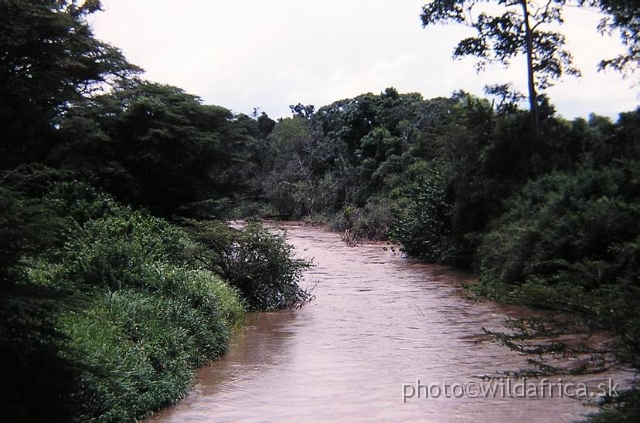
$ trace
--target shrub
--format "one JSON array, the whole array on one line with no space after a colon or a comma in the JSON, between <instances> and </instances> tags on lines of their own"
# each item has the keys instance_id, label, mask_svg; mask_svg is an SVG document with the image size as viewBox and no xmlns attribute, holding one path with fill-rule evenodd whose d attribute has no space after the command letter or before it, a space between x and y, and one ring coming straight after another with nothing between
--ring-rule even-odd
<instances>
[{"instance_id":1,"label":"shrub","mask_svg":"<svg viewBox=\"0 0 640 423\"><path fill-rule=\"evenodd\" d=\"M219 313L212 313L212 306L196 308L185 296L170 297L157 293L152 295L144 291L124 290L102 296L92 308L83 313L69 314L62 319L63 326L71 340L69 347L70 352L78 364L86 370L82 372L80 389L74 397L77 413L76 419L104 422L113 421L129 421L146 416L151 411L172 403L183 396L191 383L194 368L218 357L226 348L229 332ZM215 298L211 291L210 298Z\"/></svg>"},{"instance_id":2,"label":"shrub","mask_svg":"<svg viewBox=\"0 0 640 423\"><path fill-rule=\"evenodd\" d=\"M244 305L237 292L212 272L197 264L203 247L195 244L183 231L165 221L123 206L80 183L57 183L40 198L8 203L0 212L11 211L15 221L37 218L38 226L19 228L19 233L29 230L29 243L15 256L10 275L19 279L7 301L0 302L0 315L7 316L2 327L22 335L0 336L0 348L5 359L3 376L9 376L22 406L30 394L16 383L22 377L32 381L40 373L49 380L41 382L43 389L30 389L37 405L56 411L58 420L129 421L146 416L149 412L179 399L188 389L195 368L215 359L226 349L231 329L243 323ZM17 405L3 408L3 414L16 421L42 418L40 412L31 412ZM40 254L29 244L38 242L34 228L48 228ZM57 219L52 231L44 223L50 215ZM1 392L0 405L6 400ZM23 214L16 214L15 210L25 210Z\"/></svg>"},{"instance_id":3,"label":"shrub","mask_svg":"<svg viewBox=\"0 0 640 423\"><path fill-rule=\"evenodd\" d=\"M147 280L155 278L153 263L194 264L193 252L197 248L181 230L165 221L125 207L121 207L110 215L103 218L91 220L84 225L81 234L66 245L63 251L63 259L66 270L66 277L80 285L85 284L105 289L116 290L126 287L145 286Z\"/></svg>"},{"instance_id":4,"label":"shrub","mask_svg":"<svg viewBox=\"0 0 640 423\"><path fill-rule=\"evenodd\" d=\"M455 254L455 248L450 233L450 223L451 207L446 198L446 166L435 162L429 163L419 161L411 166L407 175L412 182L401 189L403 198L402 205L396 208L392 229L392 237L402 243L409 255L431 262L448 262L452 260Z\"/></svg>"},{"instance_id":5,"label":"shrub","mask_svg":"<svg viewBox=\"0 0 640 423\"><path fill-rule=\"evenodd\" d=\"M299 307L311 299L311 294L300 287L303 270L309 267L310 263L301 259L292 258L292 246L286 243L284 235L270 233L261 225L257 223L250 223L243 231L239 232L234 241L222 255L222 275L230 284L239 290L251 310L272 310Z\"/></svg>"},{"instance_id":6,"label":"shrub","mask_svg":"<svg viewBox=\"0 0 640 423\"><path fill-rule=\"evenodd\" d=\"M384 196L369 198L363 208L358 208L353 205L348 205L339 213L334 216L331 223L331 229L338 231L343 231L348 230L355 240L361 239L374 240L385 240L387 237L391 228L393 218L391 201Z\"/></svg>"},{"instance_id":7,"label":"shrub","mask_svg":"<svg viewBox=\"0 0 640 423\"><path fill-rule=\"evenodd\" d=\"M184 233L161 220L124 209L122 214L87 222L84 233L66 247L64 257L65 268L55 273L55 277L69 277L78 285L90 285L102 292L92 307L83 313L68 313L63 320L63 327L70 340L70 356L83 370L80 380L81 384L74 401L81 420L122 421L143 417L149 412L179 399L188 388L195 368L216 358L225 351L231 330L242 322L245 308L235 291L210 271L190 266L185 259L190 256L185 252L193 246Z\"/></svg>"},{"instance_id":8,"label":"shrub","mask_svg":"<svg viewBox=\"0 0 640 423\"><path fill-rule=\"evenodd\" d=\"M272 310L300 307L312 298L311 294L300 287L303 270L310 266L310 262L292 257L292 246L287 244L284 235L271 233L259 223L250 223L242 230L232 229L220 222L207 222L185 221L186 228L198 242L206 246L210 251L204 255L208 261L208 268L216 272L238 290L250 310Z\"/></svg>"},{"instance_id":9,"label":"shrub","mask_svg":"<svg viewBox=\"0 0 640 423\"><path fill-rule=\"evenodd\" d=\"M515 197L509 201L508 212L495 221L491 231L484 237L479 253L482 268L480 289L494 298L581 313L583 317L619 333L626 346L622 354L627 362L637 365L640 352L637 340L640 336L639 270L640 250L640 167L637 162L622 163L599 170L583 170L575 174L552 174L530 183Z\"/></svg>"}]
</instances>

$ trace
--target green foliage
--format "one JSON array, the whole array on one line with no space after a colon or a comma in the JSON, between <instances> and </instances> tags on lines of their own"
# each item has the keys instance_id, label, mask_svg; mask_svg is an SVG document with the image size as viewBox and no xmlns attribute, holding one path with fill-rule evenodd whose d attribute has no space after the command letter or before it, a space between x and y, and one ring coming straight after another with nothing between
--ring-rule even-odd
<instances>
[{"instance_id":1,"label":"green foliage","mask_svg":"<svg viewBox=\"0 0 640 423\"><path fill-rule=\"evenodd\" d=\"M68 355L84 370L79 376L81 385L74 397L79 419L95 419L99 421L131 420L180 398L189 386L193 369L217 357L225 350L230 330L243 320L244 308L236 293L211 272L194 268L191 258L196 247L184 233L160 219L121 206L104 217L91 220L83 225L82 233L65 245L60 261L64 266L51 273L51 278L73 281L75 285L95 286L100 294L92 307L83 312L65 314L63 327L70 340Z\"/></svg>"},{"instance_id":2,"label":"green foliage","mask_svg":"<svg viewBox=\"0 0 640 423\"><path fill-rule=\"evenodd\" d=\"M62 141L53 153L54 160L62 166L95 174L96 183L127 203L145 206L157 213L167 215L173 214L215 216L220 212L214 200L242 189L244 162L251 129L246 128L244 118L234 120L229 110L215 106L203 105L200 99L175 87L143 82L128 82L110 93L95 97L76 106L62 121L60 132Z\"/></svg>"},{"instance_id":3,"label":"green foliage","mask_svg":"<svg viewBox=\"0 0 640 423\"><path fill-rule=\"evenodd\" d=\"M230 247L223 257L222 267L223 271L222 275L233 286L238 288L247 302L250 309L257 310L271 310L287 308L297 308L311 300L311 294L299 286L303 270L311 265L307 261L292 258L292 246L286 244L284 235L272 234L258 224L250 223Z\"/></svg>"},{"instance_id":4,"label":"green foliage","mask_svg":"<svg viewBox=\"0 0 640 423\"><path fill-rule=\"evenodd\" d=\"M402 243L409 254L430 262L446 262L452 259L454 252L454 247L449 230L451 213L451 207L446 198L446 168L441 164L433 162L429 163L420 161L412 165L408 170L407 176L414 182L403 188L404 202L394 218L392 236Z\"/></svg>"},{"instance_id":5,"label":"green foliage","mask_svg":"<svg viewBox=\"0 0 640 423\"><path fill-rule=\"evenodd\" d=\"M581 2L591 6L597 6L605 15L597 28L604 33L609 33L617 31L620 35L622 43L626 48L626 52L615 57L602 60L599 65L600 69L612 68L619 71L626 72L632 72L636 70L638 66L638 57L640 53L639 35L640 31L640 5L634 0L588 0Z\"/></svg>"},{"instance_id":6,"label":"green foliage","mask_svg":"<svg viewBox=\"0 0 640 423\"><path fill-rule=\"evenodd\" d=\"M272 233L258 223L249 223L243 230L234 230L221 223L189 221L187 228L198 242L206 246L211 252L207 258L209 268L216 272L238 290L250 310L260 311L297 308L312 300L312 296L310 292L300 287L302 272L312 264L302 259L293 258L291 245L287 244L284 234Z\"/></svg>"},{"instance_id":7,"label":"green foliage","mask_svg":"<svg viewBox=\"0 0 640 423\"><path fill-rule=\"evenodd\" d=\"M135 287L144 282L146 276L155 272L148 264L156 262L165 262L175 264L184 263L190 260L189 251L194 248L183 233L163 220L151 217L141 212L135 212L125 208L118 213L104 218L91 220L84 225L82 234L65 246L62 259L66 269L66 278L85 284L113 290L129 287Z\"/></svg>"},{"instance_id":8,"label":"green foliage","mask_svg":"<svg viewBox=\"0 0 640 423\"><path fill-rule=\"evenodd\" d=\"M498 299L528 304L581 314L584 318L619 334L624 346L618 357L635 366L639 365L640 307L638 301L640 290L639 261L640 207L638 161L626 161L598 170L584 169L574 174L552 174L530 183L508 203L508 211L495 222L492 231L485 236L479 250L482 269L483 292Z\"/></svg>"},{"instance_id":9,"label":"green foliage","mask_svg":"<svg viewBox=\"0 0 640 423\"><path fill-rule=\"evenodd\" d=\"M194 244L187 235L167 222L121 205L84 184L71 181L57 181L62 174L46 169L23 170L5 175L0 190L0 231L3 236L0 291L0 345L2 378L0 385L0 405L3 415L15 422L52 420L57 421L84 420L113 421L134 420L181 397L189 386L193 369L217 357L225 350L231 329L243 323L244 307L237 292L210 271L199 268L195 263L202 247Z\"/></svg>"},{"instance_id":10,"label":"green foliage","mask_svg":"<svg viewBox=\"0 0 640 423\"><path fill-rule=\"evenodd\" d=\"M336 215L333 219L331 225L333 230L341 231L349 230L352 237L356 240L360 239L373 240L386 240L392 228L393 216L393 205L391 201L384 197L370 197L364 207L360 209L352 205L345 207L342 212Z\"/></svg>"},{"instance_id":11,"label":"green foliage","mask_svg":"<svg viewBox=\"0 0 640 423\"><path fill-rule=\"evenodd\" d=\"M323 154L320 148L319 133L314 131L309 120L301 117L295 117L291 119L283 119L277 124L268 139L270 145L268 151L269 159L265 161L264 177L260 185L265 197L276 209L281 215L296 218L307 216L320 210L319 206L322 201L317 174L317 169L325 166Z\"/></svg>"},{"instance_id":12,"label":"green foliage","mask_svg":"<svg viewBox=\"0 0 640 423\"><path fill-rule=\"evenodd\" d=\"M574 175L553 174L527 185L519 196L510 202L508 211L496 223L497 229L487 235L483 250L482 263L488 277L509 284L536 274L550 275L560 272L563 278L569 278L569 273L576 273L576 278L568 281L591 289L621 275L615 273L611 274L603 268L597 271L598 263L613 262L633 243L640 229L637 225L639 209L637 194L638 186L637 162L630 162L618 167L609 167L599 171L585 170ZM572 267L579 259L584 265L584 273ZM510 266L509 255L515 262ZM528 261L517 265L520 260ZM595 274L587 278L586 274Z\"/></svg>"},{"instance_id":13,"label":"green foliage","mask_svg":"<svg viewBox=\"0 0 640 423\"><path fill-rule=\"evenodd\" d=\"M149 411L170 403L185 391L192 377L191 365L198 364L198 360L192 356L197 347L188 334L195 331L205 334L211 331L201 317L183 302L162 297L123 291L113 295L97 308L87 312L87 316L72 316L65 322L69 335L73 340L70 346L72 353L91 369L81 374L81 389L76 396L78 407L77 420L116 421L129 421L146 415Z\"/></svg>"},{"instance_id":14,"label":"green foliage","mask_svg":"<svg viewBox=\"0 0 640 423\"><path fill-rule=\"evenodd\" d=\"M236 293L209 272L187 270L175 267L158 268L157 279L146 283L160 285L161 291L127 289L101 296L91 308L84 312L65 315L62 324L70 338L69 353L86 369L80 374L81 387L74 399L77 405L76 420L115 421L127 421L146 416L151 411L172 403L183 396L191 383L194 368L217 358L226 348L230 327L241 322L244 311Z\"/></svg>"},{"instance_id":15,"label":"green foliage","mask_svg":"<svg viewBox=\"0 0 640 423\"><path fill-rule=\"evenodd\" d=\"M135 73L138 69L127 63L119 50L95 39L86 21L88 16L100 8L99 0L87 2L50 0L3 0L0 4L0 14L2 21L0 28L0 43L2 50L0 57L0 145L0 169L10 169L25 161L42 159L50 146L54 132L54 122L71 103L77 101L110 80Z\"/></svg>"}]
</instances>

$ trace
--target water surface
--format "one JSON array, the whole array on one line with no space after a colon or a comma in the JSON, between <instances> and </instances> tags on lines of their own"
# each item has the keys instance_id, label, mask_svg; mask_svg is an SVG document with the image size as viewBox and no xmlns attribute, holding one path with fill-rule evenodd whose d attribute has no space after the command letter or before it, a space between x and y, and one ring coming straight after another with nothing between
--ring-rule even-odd
<instances>
[{"instance_id":1,"label":"water surface","mask_svg":"<svg viewBox=\"0 0 640 423\"><path fill-rule=\"evenodd\" d=\"M578 400L569 398L468 398L445 398L443 392L439 398L403 398L416 384L480 382L483 375L492 375L501 370L515 370L526 366L526 357L494 343L482 329L501 329L505 317L522 315L523 309L469 301L460 295L460 283L469 280L469 276L444 267L414 263L379 245L348 247L341 242L339 235L319 229L291 225L288 229L288 241L294 245L299 256L314 259L315 266L305 274L305 286L315 286L316 301L298 311L261 314L252 317L252 323L235 336L228 353L219 361L198 371L195 388L183 402L156 415L151 421L173 422L194 421L210 422L349 421L383 422L394 421L460 422L570 422L591 411ZM594 385L607 379L599 375L576 380Z\"/></svg>"}]
</instances>

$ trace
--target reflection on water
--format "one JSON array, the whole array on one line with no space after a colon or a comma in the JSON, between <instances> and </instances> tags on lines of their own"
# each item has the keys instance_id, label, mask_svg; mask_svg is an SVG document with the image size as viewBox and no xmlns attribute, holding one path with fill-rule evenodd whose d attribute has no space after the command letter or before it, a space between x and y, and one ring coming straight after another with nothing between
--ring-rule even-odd
<instances>
[{"instance_id":1,"label":"reflection on water","mask_svg":"<svg viewBox=\"0 0 640 423\"><path fill-rule=\"evenodd\" d=\"M472 302L460 297L458 283L469 277L444 267L419 264L403 259L379 246L346 247L336 234L317 229L293 226L288 229L289 239L300 257L313 258L316 266L306 273L306 285L316 285L316 301L298 311L255 315L251 324L235 337L228 354L219 361L199 371L197 384L187 399L155 416L152 421L177 422L189 421L244 422L301 421L406 421L461 422L512 422L523 418L530 422L569 422L592 410L577 400L568 398L523 399L519 398L412 398L403 403L403 384L455 383L479 381L481 376L525 367L527 358L489 341L482 328L499 330L506 315L517 316L522 310ZM593 385L609 377L600 375L581 379Z\"/></svg>"}]
</instances>

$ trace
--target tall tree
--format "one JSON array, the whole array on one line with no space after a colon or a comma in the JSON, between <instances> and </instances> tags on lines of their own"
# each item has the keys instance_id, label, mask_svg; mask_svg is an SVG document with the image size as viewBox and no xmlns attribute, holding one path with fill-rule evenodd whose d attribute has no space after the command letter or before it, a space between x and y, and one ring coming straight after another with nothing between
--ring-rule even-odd
<instances>
[{"instance_id":1,"label":"tall tree","mask_svg":"<svg viewBox=\"0 0 640 423\"><path fill-rule=\"evenodd\" d=\"M454 57L475 56L479 58L476 67L478 71L484 70L488 63L499 62L507 67L516 56L525 55L528 73L527 78L529 105L532 116L532 130L535 139L539 136L539 121L538 92L548 88L554 79L559 79L563 74L580 75L579 70L572 66L572 55L564 48L565 36L549 29L549 25L563 23L562 10L565 0L550 0L539 2L532 0L437 0L424 5L421 16L423 27L441 23L454 23L463 24L476 30L477 35L460 40L454 51Z\"/></svg>"},{"instance_id":2,"label":"tall tree","mask_svg":"<svg viewBox=\"0 0 640 423\"><path fill-rule=\"evenodd\" d=\"M81 2L77 0L0 0L0 169L12 168L21 162L36 160L46 153L56 119L76 100L102 87L110 79L127 75L138 70L127 62L118 49L95 39L85 18L100 9L100 2L96 0Z\"/></svg>"}]
</instances>

